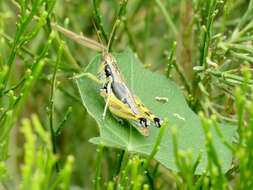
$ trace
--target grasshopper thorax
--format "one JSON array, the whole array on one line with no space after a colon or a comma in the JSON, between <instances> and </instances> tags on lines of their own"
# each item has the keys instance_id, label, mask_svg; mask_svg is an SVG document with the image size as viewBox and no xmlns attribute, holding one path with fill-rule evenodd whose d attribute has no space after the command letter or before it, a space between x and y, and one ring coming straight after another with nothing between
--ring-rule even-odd
<instances>
[{"instance_id":1,"label":"grasshopper thorax","mask_svg":"<svg viewBox=\"0 0 253 190\"><path fill-rule=\"evenodd\" d=\"M98 70L99 77L100 79L104 79L112 75L112 63L117 61L116 60L115 57L109 54L104 54L106 55L103 55L101 59L101 63Z\"/></svg>"}]
</instances>

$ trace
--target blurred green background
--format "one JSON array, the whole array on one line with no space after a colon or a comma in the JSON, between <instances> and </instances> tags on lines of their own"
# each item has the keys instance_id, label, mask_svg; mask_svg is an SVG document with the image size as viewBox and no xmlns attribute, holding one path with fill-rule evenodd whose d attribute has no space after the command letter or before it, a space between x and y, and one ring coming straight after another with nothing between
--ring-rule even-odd
<instances>
[{"instance_id":1,"label":"blurred green background","mask_svg":"<svg viewBox=\"0 0 253 190\"><path fill-rule=\"evenodd\" d=\"M226 90L233 93L233 88L239 84L226 85L225 81L223 86L215 86L220 81L214 76L210 76L211 85L205 90L214 92L207 101L205 94L201 89L201 85L196 85L195 79L199 77L193 69L194 66L199 66L202 54L204 37L203 26L206 25L207 14L206 10L208 1L200 0L157 0L151 1L129 0L122 16L120 26L116 33L112 51L120 52L130 47L138 56L140 63L145 65L149 70L165 75L168 67L168 59L174 42L177 41L177 48L174 57L191 89L188 93L179 71L174 68L171 73L171 77L182 89L189 105L195 112L204 111L207 116L216 113L220 115L220 121L235 122L234 99L225 94ZM83 106L75 82L70 78L76 73L80 73L90 61L98 52L81 45L61 34L56 32L57 36L65 41L69 52L67 57L64 53L60 66L60 70L57 74L57 80L55 98L55 123L60 124L70 106L72 110L60 134L57 138L57 152L59 156L59 164L61 168L68 155L73 155L75 160L71 177L71 188L76 189L92 189L96 166L96 146L87 141L92 137L99 136L99 131L95 121L89 115ZM15 125L11 130L9 144L9 157L7 161L8 173L11 177L6 182L16 187L20 180L20 167L23 162L23 151L24 138L20 131L21 119L30 117L32 113L36 113L45 129L49 131L50 82L54 68L53 64L56 58L58 49L58 44L54 41L49 50L45 66L30 94ZM206 56L210 62L225 70L238 69L243 64L251 61L240 59L221 47L221 42L226 43L238 26L249 6L250 0L217 1L216 11L212 10L215 14L211 24L209 45ZM94 8L92 0L57 0L53 9L53 13L47 23L55 22L64 28L99 42L92 22L97 20L94 17ZM19 20L19 8L10 0L0 0L0 47L1 69L10 56L11 42L14 38L17 29L16 24ZM49 34L46 23L34 38L22 46L29 51L28 53L23 50L18 52L11 70L8 86L10 87L18 83L27 69L33 64L33 58L40 54L48 38ZM105 31L109 35L116 20L119 16L120 6L120 0L102 0L98 2ZM116 161L122 150L106 148L104 154L102 162L102 171L103 181L112 180ZM8 96L4 95L0 98L1 115L8 105ZM245 19L242 28L252 20L252 14ZM28 27L28 31L36 25L37 21L34 19ZM168 184L174 184L173 180L166 178ZM252 49L252 39L247 42ZM252 36L251 29L246 35ZM16 95L20 92L20 88L15 91ZM206 87L206 83L202 82L202 86ZM227 65L228 60L231 64ZM236 50L246 52L244 50Z\"/></svg>"}]
</instances>

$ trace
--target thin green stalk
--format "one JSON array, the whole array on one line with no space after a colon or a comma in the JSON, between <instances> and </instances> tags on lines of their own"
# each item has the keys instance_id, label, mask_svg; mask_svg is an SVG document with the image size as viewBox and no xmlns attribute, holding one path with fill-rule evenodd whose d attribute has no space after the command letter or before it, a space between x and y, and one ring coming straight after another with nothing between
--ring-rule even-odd
<instances>
[{"instance_id":1,"label":"thin green stalk","mask_svg":"<svg viewBox=\"0 0 253 190\"><path fill-rule=\"evenodd\" d=\"M194 164L192 156L192 152L190 149L187 154L188 156L188 161L185 153L185 152L178 149L178 139L176 126L172 128L173 145L173 149L174 153L175 161L179 170L181 173L184 184L185 182L185 187L187 187L187 189L193 190L194 188L194 174L197 167L199 163L201 158L202 152L200 152L198 157ZM176 176L175 176L176 178L178 177ZM179 184L178 186L180 187Z\"/></svg>"},{"instance_id":2,"label":"thin green stalk","mask_svg":"<svg viewBox=\"0 0 253 190\"><path fill-rule=\"evenodd\" d=\"M253 36L244 36L246 37L241 37L237 39L233 40L233 43L239 43L251 41L253 40Z\"/></svg>"},{"instance_id":3,"label":"thin green stalk","mask_svg":"<svg viewBox=\"0 0 253 190\"><path fill-rule=\"evenodd\" d=\"M48 37L51 33L50 27L51 29L51 27L67 36L68 37L87 47L91 48L95 48L95 49L99 48L103 48L100 44L83 36L78 35L72 32L67 30L60 26L56 23L52 22L50 22L49 27L48 27L44 25L44 29L48 35ZM64 46L63 52L63 56L67 62L71 64L72 65L75 72L80 72L80 67L76 62L67 46ZM57 34L55 34L55 37L53 41L53 45L58 48L61 40ZM50 14L52 10L55 3L55 0L51 1L50 2L47 9L48 15ZM14 4L17 8L22 10L22 6L21 8L17 3L14 2ZM32 17L36 20L40 20L41 19L37 16L35 15ZM26 14L30 14L30 11L26 10ZM23 51L24 51L28 50L22 47L21 47ZM49 17L47 15L47 22Z\"/></svg>"},{"instance_id":4,"label":"thin green stalk","mask_svg":"<svg viewBox=\"0 0 253 190\"><path fill-rule=\"evenodd\" d=\"M37 138L36 135L33 134L30 120L26 119L24 119L22 123L23 123L22 131L24 134L26 139L25 148L24 161L24 165L22 168L22 183L20 188L21 190L25 190L30 189L30 180L33 174L33 167L35 163L35 153L36 149L35 144Z\"/></svg>"},{"instance_id":5,"label":"thin green stalk","mask_svg":"<svg viewBox=\"0 0 253 190\"><path fill-rule=\"evenodd\" d=\"M158 169L160 164L158 163L160 162L157 162L152 172L152 177L154 177L154 179L157 175Z\"/></svg>"},{"instance_id":6,"label":"thin green stalk","mask_svg":"<svg viewBox=\"0 0 253 190\"><path fill-rule=\"evenodd\" d=\"M245 25L246 22L250 19L251 19L252 15L253 7L253 0L250 0L249 5L247 10L244 14L243 16L238 23L235 30L234 31L232 35L233 37L243 25Z\"/></svg>"},{"instance_id":7,"label":"thin green stalk","mask_svg":"<svg viewBox=\"0 0 253 190\"><path fill-rule=\"evenodd\" d=\"M69 188L70 175L72 168L73 163L74 161L74 157L70 155L70 156L67 157L67 160L64 167L58 174L56 177L56 179L52 182L54 183L50 186L51 187L47 189L52 190L58 189L57 187L61 186L61 189L66 190L70 189Z\"/></svg>"},{"instance_id":8,"label":"thin green stalk","mask_svg":"<svg viewBox=\"0 0 253 190\"><path fill-rule=\"evenodd\" d=\"M78 97L69 92L61 85L59 84L61 83L56 83L56 88L60 90L63 94L71 99L76 102L82 105L82 100ZM51 82L49 78L43 74L41 77L42 80L49 84L51 84ZM45 58L46 60L48 59L46 58Z\"/></svg>"},{"instance_id":9,"label":"thin green stalk","mask_svg":"<svg viewBox=\"0 0 253 190\"><path fill-rule=\"evenodd\" d=\"M166 74L167 78L170 78L170 74L173 64L173 59L177 44L176 40L173 44L169 58L168 66Z\"/></svg>"},{"instance_id":10,"label":"thin green stalk","mask_svg":"<svg viewBox=\"0 0 253 190\"><path fill-rule=\"evenodd\" d=\"M63 86L59 85L56 87L66 96L79 103L82 104L82 102L80 98L72 94L66 90Z\"/></svg>"},{"instance_id":11,"label":"thin green stalk","mask_svg":"<svg viewBox=\"0 0 253 190\"><path fill-rule=\"evenodd\" d=\"M55 114L54 103L55 90L56 82L56 74L58 70L58 67L61 61L62 52L64 45L63 41L60 45L57 56L56 64L54 70L51 83L51 87L50 102L50 110L49 115L50 127L51 139L53 147L53 153L56 154L56 134L54 130L54 125L55 119L54 112ZM57 163L56 164L56 171L59 172L59 167Z\"/></svg>"},{"instance_id":12,"label":"thin green stalk","mask_svg":"<svg viewBox=\"0 0 253 190\"><path fill-rule=\"evenodd\" d=\"M4 121L5 127L1 133L0 138L0 142L3 143L4 141L4 140L8 139L10 131L12 127L12 118L13 112L11 111L7 111L5 115L5 119ZM4 155L3 158L5 157Z\"/></svg>"},{"instance_id":13,"label":"thin green stalk","mask_svg":"<svg viewBox=\"0 0 253 190\"><path fill-rule=\"evenodd\" d=\"M237 81L239 81L241 83L245 82L244 78L235 74L230 74L226 72L222 72L212 70L208 71L210 73L214 76L219 77L217 78L230 79ZM247 85L251 85L253 84L253 80L248 80L247 83Z\"/></svg>"},{"instance_id":14,"label":"thin green stalk","mask_svg":"<svg viewBox=\"0 0 253 190\"><path fill-rule=\"evenodd\" d=\"M120 3L120 8L117 18L115 22L117 23L115 23L116 25L114 31L111 32L114 32L110 35L112 36L109 48L109 52L110 51L114 41L115 35L116 34L121 22L122 22L122 20L124 16L126 13L126 8L128 1L129 0L122 0Z\"/></svg>"},{"instance_id":15,"label":"thin green stalk","mask_svg":"<svg viewBox=\"0 0 253 190\"><path fill-rule=\"evenodd\" d=\"M72 107L69 107L65 115L63 120L61 122L57 128L55 132L55 136L61 135L60 134L62 129L64 125L69 118L71 113L72 113Z\"/></svg>"},{"instance_id":16,"label":"thin green stalk","mask_svg":"<svg viewBox=\"0 0 253 190\"><path fill-rule=\"evenodd\" d=\"M224 7L224 11L222 19L222 24L221 22L220 31L219 29L220 33L223 33L225 28L227 17L231 9L231 0L226 0L225 3Z\"/></svg>"},{"instance_id":17,"label":"thin green stalk","mask_svg":"<svg viewBox=\"0 0 253 190\"><path fill-rule=\"evenodd\" d=\"M174 181L175 179L176 187L180 190L185 190L184 184L182 183L178 173L175 171L173 171Z\"/></svg>"},{"instance_id":18,"label":"thin green stalk","mask_svg":"<svg viewBox=\"0 0 253 190\"><path fill-rule=\"evenodd\" d=\"M190 84L189 86L188 81L185 76L185 75L181 69L179 67L176 61L172 61L172 65L173 64L181 79L181 81L182 81L185 88L190 95L191 93Z\"/></svg>"},{"instance_id":19,"label":"thin green stalk","mask_svg":"<svg viewBox=\"0 0 253 190\"><path fill-rule=\"evenodd\" d=\"M250 45L242 44L236 44L232 43L234 44L228 43L224 43L224 44L228 49L232 49L239 50L252 54L253 54L253 49Z\"/></svg>"},{"instance_id":20,"label":"thin green stalk","mask_svg":"<svg viewBox=\"0 0 253 190\"><path fill-rule=\"evenodd\" d=\"M227 141L223 135L220 130L220 126L219 128L215 115L212 115L211 117L213 126L214 126L217 133L219 137L222 141L224 145L226 145L234 154L235 150L234 146L233 146Z\"/></svg>"},{"instance_id":21,"label":"thin green stalk","mask_svg":"<svg viewBox=\"0 0 253 190\"><path fill-rule=\"evenodd\" d=\"M192 168L192 173L194 174L201 160L203 154L203 150L200 150L199 154L196 161L195 162Z\"/></svg>"},{"instance_id":22,"label":"thin green stalk","mask_svg":"<svg viewBox=\"0 0 253 190\"><path fill-rule=\"evenodd\" d=\"M12 65L14 61L16 55L20 45L24 43L25 41L25 37L24 39L23 35L27 29L29 25L32 20L33 16L35 15L38 10L40 4L40 0L33 2L32 7L32 9L30 13L26 18L24 14L23 17L20 18L20 23L17 24L17 31L14 40L10 55L8 60L7 65L9 66L9 70L11 71ZM4 88L6 88L7 83L9 79L10 72L9 71L3 81L4 85Z\"/></svg>"},{"instance_id":23,"label":"thin green stalk","mask_svg":"<svg viewBox=\"0 0 253 190\"><path fill-rule=\"evenodd\" d=\"M128 160L126 167L122 170L120 180L119 186L120 184L120 189L122 190L126 189L127 185L129 170L130 172L130 168L132 165L132 159Z\"/></svg>"},{"instance_id":24,"label":"thin green stalk","mask_svg":"<svg viewBox=\"0 0 253 190\"><path fill-rule=\"evenodd\" d=\"M234 52L234 51L231 50L228 52L232 53L230 54L244 61L247 61L251 63L252 65L253 63L253 57L251 57L246 54Z\"/></svg>"},{"instance_id":25,"label":"thin green stalk","mask_svg":"<svg viewBox=\"0 0 253 190\"><path fill-rule=\"evenodd\" d=\"M129 156L130 153L126 150L124 150L124 153L122 161L120 164L120 175L119 176L123 175L122 174L123 169L125 168L128 162Z\"/></svg>"},{"instance_id":26,"label":"thin green stalk","mask_svg":"<svg viewBox=\"0 0 253 190\"><path fill-rule=\"evenodd\" d=\"M8 35L4 33L0 34L4 37L4 39L8 41L10 43L6 43L9 44L7 45L11 47L12 46L11 43L12 45L14 40ZM23 46L22 45L21 50L27 54L32 58L36 57L35 56L30 50Z\"/></svg>"},{"instance_id":27,"label":"thin green stalk","mask_svg":"<svg viewBox=\"0 0 253 190\"><path fill-rule=\"evenodd\" d=\"M133 158L132 163L132 168L131 177L130 188L128 189L132 190L136 190L140 184L138 183L140 182L139 179L138 170L140 163L140 159L138 155L137 155Z\"/></svg>"},{"instance_id":28,"label":"thin green stalk","mask_svg":"<svg viewBox=\"0 0 253 190\"><path fill-rule=\"evenodd\" d=\"M4 38L2 36L4 32L4 20L5 20L3 16L0 16L0 70L2 70L4 65L5 65L5 63L4 50L3 52L5 45L4 46L5 41L4 43Z\"/></svg>"},{"instance_id":29,"label":"thin green stalk","mask_svg":"<svg viewBox=\"0 0 253 190\"><path fill-rule=\"evenodd\" d=\"M201 48L200 65L203 66L204 66L205 70L208 68L208 65L206 61L206 57L208 56L208 51L210 43L211 37L211 32L213 19L215 15L214 11L216 7L216 0L207 0L206 3L206 8L205 13L206 11L205 20L205 25L203 26L204 36L203 43Z\"/></svg>"},{"instance_id":30,"label":"thin green stalk","mask_svg":"<svg viewBox=\"0 0 253 190\"><path fill-rule=\"evenodd\" d=\"M94 188L95 190L99 190L100 188L100 184L101 178L100 176L101 170L103 150L104 146L105 146L103 142L100 142L99 146L97 150L98 155L97 158L96 171L94 183Z\"/></svg>"},{"instance_id":31,"label":"thin green stalk","mask_svg":"<svg viewBox=\"0 0 253 190\"><path fill-rule=\"evenodd\" d=\"M253 21L252 21L248 23L245 27L240 30L239 29L235 29L232 35L231 36L230 40L229 41L230 43L235 41L243 37L248 35L248 33L250 33L252 31L253 27Z\"/></svg>"},{"instance_id":32,"label":"thin green stalk","mask_svg":"<svg viewBox=\"0 0 253 190\"><path fill-rule=\"evenodd\" d=\"M8 89L7 89L2 93L5 94L6 94L11 91L15 90L21 86L21 84L22 86L27 79L29 77L25 75L17 84L13 86Z\"/></svg>"},{"instance_id":33,"label":"thin green stalk","mask_svg":"<svg viewBox=\"0 0 253 190\"><path fill-rule=\"evenodd\" d=\"M216 188L221 189L225 188L230 188L227 180L223 174L222 170L222 166L217 154L217 152L214 146L213 141L213 136L211 132L210 131L211 124L212 124L210 120L206 120L203 113L199 113L202 124L205 133L206 139L206 146L208 155L209 165L209 171L211 172L210 176L214 179L215 177L217 180L215 184L214 183L214 188L216 185ZM215 164L215 168L214 166Z\"/></svg>"},{"instance_id":34,"label":"thin green stalk","mask_svg":"<svg viewBox=\"0 0 253 190\"><path fill-rule=\"evenodd\" d=\"M236 96L236 105L238 121L238 127L239 141L239 145L240 147L243 141L243 134L244 120L243 118L244 114L245 98L246 97L242 97L241 94L242 93L240 89L238 88L237 87L235 92Z\"/></svg>"},{"instance_id":35,"label":"thin green stalk","mask_svg":"<svg viewBox=\"0 0 253 190\"><path fill-rule=\"evenodd\" d=\"M155 0L155 2L160 10L161 10L161 12L164 17L167 24L170 29L171 29L172 33L177 40L177 38L178 32L170 16L166 10L166 9L160 0Z\"/></svg>"},{"instance_id":36,"label":"thin green stalk","mask_svg":"<svg viewBox=\"0 0 253 190\"><path fill-rule=\"evenodd\" d=\"M116 177L119 173L121 168L121 164L123 160L123 155L124 157L125 150L121 150L121 152L117 154L116 163L117 163L115 169L114 175L116 175Z\"/></svg>"},{"instance_id":37,"label":"thin green stalk","mask_svg":"<svg viewBox=\"0 0 253 190\"><path fill-rule=\"evenodd\" d=\"M108 36L105 31L104 28L102 21L102 17L100 12L99 9L98 1L97 0L93 0L94 12L95 12L94 16L95 14L95 19L98 24L98 26L99 32L100 30L105 40L106 44L108 44Z\"/></svg>"},{"instance_id":38,"label":"thin green stalk","mask_svg":"<svg viewBox=\"0 0 253 190\"><path fill-rule=\"evenodd\" d=\"M154 190L155 189L154 186L154 179L156 179L152 176L148 170L146 170L146 176L147 178L151 189Z\"/></svg>"},{"instance_id":39,"label":"thin green stalk","mask_svg":"<svg viewBox=\"0 0 253 190\"><path fill-rule=\"evenodd\" d=\"M17 119L20 114L25 103L29 95L34 84L39 77L40 73L41 72L44 65L44 61L43 60L35 63L34 62L34 66L33 71L31 75L25 84L20 94L23 94L21 99L20 102L17 107L14 115L14 119Z\"/></svg>"},{"instance_id":40,"label":"thin green stalk","mask_svg":"<svg viewBox=\"0 0 253 190\"><path fill-rule=\"evenodd\" d=\"M48 145L50 141L50 137L49 135L44 129L39 120L38 116L36 114L32 114L31 118L33 126L34 126L34 129L36 132L40 137L44 143L48 143ZM51 146L48 146L50 147L46 147L50 150L51 150Z\"/></svg>"},{"instance_id":41,"label":"thin green stalk","mask_svg":"<svg viewBox=\"0 0 253 190\"><path fill-rule=\"evenodd\" d=\"M44 65L44 62L42 61L38 62L36 62L34 63L34 67L33 72L29 78L26 82L20 94L20 96L23 96L20 99L16 109L12 116L11 121L6 124L5 127L6 130L10 131L13 126L17 120L21 112L28 97L30 93L33 86L37 80ZM8 135L8 133L3 133L5 134L1 136L1 140L0 141L5 139Z\"/></svg>"},{"instance_id":42,"label":"thin green stalk","mask_svg":"<svg viewBox=\"0 0 253 190\"><path fill-rule=\"evenodd\" d=\"M201 175L198 179L195 184L195 189L197 190L201 188L201 185L202 187L204 183L203 182L207 174L207 172L208 171L204 170Z\"/></svg>"},{"instance_id":43,"label":"thin green stalk","mask_svg":"<svg viewBox=\"0 0 253 190\"><path fill-rule=\"evenodd\" d=\"M145 171L149 165L149 164L153 158L160 148L160 144L165 130L165 128L168 122L168 120L164 120L159 131L158 138L157 136L156 142L152 150L152 151L148 157L145 161L140 171L141 176Z\"/></svg>"}]
</instances>

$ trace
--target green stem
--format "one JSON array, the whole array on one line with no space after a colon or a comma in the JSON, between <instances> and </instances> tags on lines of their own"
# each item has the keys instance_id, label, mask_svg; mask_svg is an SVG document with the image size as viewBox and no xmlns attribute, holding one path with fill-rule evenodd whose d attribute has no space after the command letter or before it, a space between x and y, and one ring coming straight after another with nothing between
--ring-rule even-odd
<instances>
[{"instance_id":1,"label":"green stem","mask_svg":"<svg viewBox=\"0 0 253 190\"><path fill-rule=\"evenodd\" d=\"M166 10L166 9L160 0L155 0L155 2L163 15L168 26L171 30L175 38L177 39L178 32L170 16Z\"/></svg>"},{"instance_id":2,"label":"green stem","mask_svg":"<svg viewBox=\"0 0 253 190\"><path fill-rule=\"evenodd\" d=\"M220 33L223 33L225 28L227 17L230 11L231 7L231 0L227 0L225 1L224 10L225 8L223 15L222 22L220 28Z\"/></svg>"},{"instance_id":3,"label":"green stem","mask_svg":"<svg viewBox=\"0 0 253 190\"><path fill-rule=\"evenodd\" d=\"M129 175L130 168L132 165L132 160L128 160L127 164L123 171L121 172L120 185L121 188L119 189L122 190L127 189L128 173Z\"/></svg>"},{"instance_id":4,"label":"green stem","mask_svg":"<svg viewBox=\"0 0 253 190\"><path fill-rule=\"evenodd\" d=\"M61 59L63 47L64 46L63 41L60 45L57 56L56 64L54 70L53 76L52 77L51 86L50 103L50 110L49 114L50 126L51 139L53 147L53 153L56 154L56 134L54 130L55 111L54 104L55 89L56 83L56 75ZM59 167L57 161L56 164L56 171L59 172Z\"/></svg>"},{"instance_id":5,"label":"green stem","mask_svg":"<svg viewBox=\"0 0 253 190\"><path fill-rule=\"evenodd\" d=\"M99 10L99 6L97 0L93 0L93 4L95 13L95 17L96 21L98 24L98 28L101 32L106 42L107 45L108 43L108 37L104 29L104 27L102 21L102 17Z\"/></svg>"},{"instance_id":6,"label":"green stem","mask_svg":"<svg viewBox=\"0 0 253 190\"><path fill-rule=\"evenodd\" d=\"M233 153L235 152L235 148L227 141L221 132L220 127L219 127L215 116L213 116L215 115L211 116L212 122L215 129L220 139L222 140L223 144L225 144Z\"/></svg>"},{"instance_id":7,"label":"green stem","mask_svg":"<svg viewBox=\"0 0 253 190\"><path fill-rule=\"evenodd\" d=\"M173 59L177 44L176 40L173 44L170 55L169 59L168 66L166 74L167 78L170 78L170 74L173 64Z\"/></svg>"},{"instance_id":8,"label":"green stem","mask_svg":"<svg viewBox=\"0 0 253 190\"><path fill-rule=\"evenodd\" d=\"M72 107L69 107L65 115L63 120L61 122L57 128L55 132L55 136L61 135L60 134L62 129L64 125L69 118L71 113L72 113Z\"/></svg>"},{"instance_id":9,"label":"green stem","mask_svg":"<svg viewBox=\"0 0 253 190\"><path fill-rule=\"evenodd\" d=\"M26 30L32 20L33 17L36 13L38 9L40 2L39 4L40 0L36 1L32 4L32 9L28 16L26 18L24 14L22 19L22 16L20 19L20 23L18 24L17 31L15 36L13 45L12 47L10 56L8 60L7 64L9 67L9 71L3 81L4 87L5 89L8 82L11 71L12 65L14 61L15 57L20 45L24 43L25 42L25 38L23 37L22 39L22 37Z\"/></svg>"},{"instance_id":10,"label":"green stem","mask_svg":"<svg viewBox=\"0 0 253 190\"><path fill-rule=\"evenodd\" d=\"M248 8L246 12L245 12L243 16L238 23L235 30L234 31L232 35L232 36L236 36L235 35L246 22L250 19L251 19L252 15L253 5L253 0L250 0Z\"/></svg>"},{"instance_id":11,"label":"green stem","mask_svg":"<svg viewBox=\"0 0 253 190\"><path fill-rule=\"evenodd\" d=\"M143 174L147 168L149 164L153 158L160 148L160 144L165 130L165 128L168 122L168 120L164 120L159 131L159 133L155 144L153 149L151 153L145 161L141 169L140 174Z\"/></svg>"},{"instance_id":12,"label":"green stem","mask_svg":"<svg viewBox=\"0 0 253 190\"><path fill-rule=\"evenodd\" d=\"M82 102L80 98L74 95L73 95L64 88L63 86L59 85L56 87L66 96L70 98L76 102L77 102L82 105Z\"/></svg>"},{"instance_id":13,"label":"green stem","mask_svg":"<svg viewBox=\"0 0 253 190\"><path fill-rule=\"evenodd\" d=\"M128 162L129 156L129 152L126 150L124 150L122 162L120 164L120 175L121 177L122 173L123 170L126 166Z\"/></svg>"},{"instance_id":14,"label":"green stem","mask_svg":"<svg viewBox=\"0 0 253 190\"><path fill-rule=\"evenodd\" d=\"M99 190L100 189L100 185L101 177L100 178L101 169L102 159L104 144L103 142L100 142L99 146L97 150L98 155L97 160L96 174L95 175L94 188L95 190Z\"/></svg>"},{"instance_id":15,"label":"green stem","mask_svg":"<svg viewBox=\"0 0 253 190\"><path fill-rule=\"evenodd\" d=\"M120 2L120 8L117 18L115 22L117 23L115 23L116 25L114 31L111 31L114 33L110 35L112 36L111 41L109 45L109 51L110 51L114 41L115 35L116 34L121 22L122 22L122 18L126 13L126 6L128 2L128 0L124 0Z\"/></svg>"},{"instance_id":16,"label":"green stem","mask_svg":"<svg viewBox=\"0 0 253 190\"><path fill-rule=\"evenodd\" d=\"M181 81L182 81L185 88L190 95L191 93L190 84L189 86L188 81L185 76L185 75L181 69L180 70L179 66L175 60L171 63L173 64L181 79Z\"/></svg>"}]
</instances>

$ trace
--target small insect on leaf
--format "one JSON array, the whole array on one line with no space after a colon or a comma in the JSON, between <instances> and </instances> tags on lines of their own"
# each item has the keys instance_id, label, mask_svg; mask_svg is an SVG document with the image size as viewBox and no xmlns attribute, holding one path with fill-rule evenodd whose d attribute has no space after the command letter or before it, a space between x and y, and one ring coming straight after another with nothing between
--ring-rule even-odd
<instances>
[{"instance_id":1,"label":"small insect on leaf","mask_svg":"<svg viewBox=\"0 0 253 190\"><path fill-rule=\"evenodd\" d=\"M105 54L103 50L103 54L98 70L98 77L97 77L90 73L82 74L87 76L94 81L101 84L100 91L100 95L104 98L105 102L104 113L103 111L102 118L104 122L106 117L107 107L110 111L118 120L122 119L127 121L133 126L144 136L148 136L149 134L148 130L149 126L161 127L162 120L157 117L151 113L147 106L143 104L141 100L135 95L131 91L128 85L117 64L117 60L113 55L108 52L112 35L114 31L116 24L116 22L112 30L109 41L107 47ZM97 27L94 25L95 29ZM100 37L98 38L102 41Z\"/></svg>"},{"instance_id":2,"label":"small insect on leaf","mask_svg":"<svg viewBox=\"0 0 253 190\"><path fill-rule=\"evenodd\" d=\"M168 102L168 98L166 97L155 97L155 100L162 103L167 103Z\"/></svg>"}]
</instances>

